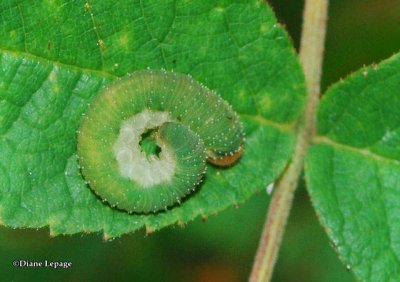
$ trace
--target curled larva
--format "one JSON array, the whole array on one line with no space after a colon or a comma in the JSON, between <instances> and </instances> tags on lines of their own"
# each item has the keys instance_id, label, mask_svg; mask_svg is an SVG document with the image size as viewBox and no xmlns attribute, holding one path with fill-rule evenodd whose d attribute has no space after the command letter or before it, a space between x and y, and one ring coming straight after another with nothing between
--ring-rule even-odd
<instances>
[{"instance_id":1,"label":"curled larva","mask_svg":"<svg viewBox=\"0 0 400 282\"><path fill-rule=\"evenodd\" d=\"M216 94L187 75L159 70L145 70L135 72L119 80L96 97L85 114L78 135L78 155L82 173L85 179L94 192L111 205L130 212L155 212L178 203L201 183L206 169L206 160L217 166L229 166L236 162L242 153L244 146L244 136L242 124L230 105Z\"/></svg>"}]
</instances>

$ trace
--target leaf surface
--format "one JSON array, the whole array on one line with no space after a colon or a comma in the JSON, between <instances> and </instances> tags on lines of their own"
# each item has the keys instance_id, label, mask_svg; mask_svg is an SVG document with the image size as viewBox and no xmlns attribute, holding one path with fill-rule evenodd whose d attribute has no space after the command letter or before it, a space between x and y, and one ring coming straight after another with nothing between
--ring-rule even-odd
<instances>
[{"instance_id":1,"label":"leaf surface","mask_svg":"<svg viewBox=\"0 0 400 282\"><path fill-rule=\"evenodd\" d=\"M277 23L271 10L263 1L79 1L6 1L0 2L0 218L3 225L14 227L37 227L49 226L52 235L102 231L107 239L145 226L149 232L174 223L186 223L199 215L207 216L242 202L274 180L282 171L289 159L293 148L295 123L302 110L305 90L303 76L294 51L286 33ZM105 87L119 77L146 68L172 70L190 75L225 98L241 116L247 136L244 155L238 164L228 169L209 167L204 184L195 194L188 197L182 204L162 213L146 215L135 214L131 215L111 208L99 200L84 182L78 167L76 151L77 134L82 116L93 98Z\"/></svg>"},{"instance_id":2,"label":"leaf surface","mask_svg":"<svg viewBox=\"0 0 400 282\"><path fill-rule=\"evenodd\" d=\"M347 267L353 271L360 281L400 281L400 128L400 56L396 55L378 65L365 68L330 88L318 107L317 126L318 135L310 149L306 164L306 177L313 204L336 250Z\"/></svg>"}]
</instances>

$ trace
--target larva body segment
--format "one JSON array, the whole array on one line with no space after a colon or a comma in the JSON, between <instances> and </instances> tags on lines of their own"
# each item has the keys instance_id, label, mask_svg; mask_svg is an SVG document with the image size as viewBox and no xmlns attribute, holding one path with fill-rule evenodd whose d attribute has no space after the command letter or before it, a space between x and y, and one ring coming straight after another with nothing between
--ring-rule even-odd
<instances>
[{"instance_id":1,"label":"larva body segment","mask_svg":"<svg viewBox=\"0 0 400 282\"><path fill-rule=\"evenodd\" d=\"M243 150L243 129L238 117L229 104L216 94L200 84L187 75L159 70L145 70L135 72L104 90L91 104L83 120L78 139L78 154L82 172L90 187L103 199L112 205L130 212L155 212L175 204L193 190L201 181L206 169L205 163L207 158L217 165L228 166L237 160ZM142 143L149 139L154 141L160 151L158 155L155 151L148 154Z\"/></svg>"}]
</instances>

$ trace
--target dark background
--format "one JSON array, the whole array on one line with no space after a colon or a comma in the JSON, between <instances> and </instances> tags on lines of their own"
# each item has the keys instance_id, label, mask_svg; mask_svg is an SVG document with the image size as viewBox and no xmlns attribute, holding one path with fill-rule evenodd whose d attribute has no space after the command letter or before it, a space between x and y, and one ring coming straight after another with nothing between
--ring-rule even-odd
<instances>
[{"instance_id":1,"label":"dark background","mask_svg":"<svg viewBox=\"0 0 400 282\"><path fill-rule=\"evenodd\" d=\"M204 222L198 219L183 228L177 227L166 228L146 238L144 231L124 236L111 242L104 242L100 234L65 236L50 238L48 229L34 230L16 230L0 227L0 276L2 281L53 281L201 281L246 281L250 270L265 216L268 197L264 191L254 196L245 204L237 208L232 208ZM400 49L400 2L395 0L333 0L330 5L325 58L322 85L323 91L332 83L363 66L385 59ZM315 215L304 187L302 184L296 194L296 198L285 235L273 281L353 281L352 274L347 272L337 257ZM293 40L294 45L298 48L300 35L303 2L298 0L270 0L272 5L281 23L285 25ZM68 261L74 263L70 269L29 269L11 267L14 259Z\"/></svg>"}]
</instances>

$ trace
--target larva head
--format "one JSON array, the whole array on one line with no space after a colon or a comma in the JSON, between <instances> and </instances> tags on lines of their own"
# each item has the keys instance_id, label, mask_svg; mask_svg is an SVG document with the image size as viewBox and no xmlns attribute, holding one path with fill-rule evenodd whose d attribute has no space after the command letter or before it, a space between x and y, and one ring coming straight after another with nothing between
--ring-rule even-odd
<instances>
[{"instance_id":1,"label":"larva head","mask_svg":"<svg viewBox=\"0 0 400 282\"><path fill-rule=\"evenodd\" d=\"M83 174L92 189L104 200L112 205L130 212L153 212L164 209L179 202L201 182L206 169L206 160L213 159L212 163L222 166L229 166L238 159L243 149L243 130L237 115L228 104L215 94L186 75L169 72L168 71L138 71L128 77L119 81L101 93L90 106L83 120L78 139L78 153Z\"/></svg>"},{"instance_id":2,"label":"larva head","mask_svg":"<svg viewBox=\"0 0 400 282\"><path fill-rule=\"evenodd\" d=\"M243 145L240 145L238 149L236 151L227 153L223 153L219 155L214 153L215 152L209 152L207 160L214 165L221 167L228 167L234 164L239 160L243 153Z\"/></svg>"}]
</instances>

